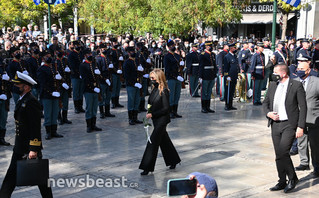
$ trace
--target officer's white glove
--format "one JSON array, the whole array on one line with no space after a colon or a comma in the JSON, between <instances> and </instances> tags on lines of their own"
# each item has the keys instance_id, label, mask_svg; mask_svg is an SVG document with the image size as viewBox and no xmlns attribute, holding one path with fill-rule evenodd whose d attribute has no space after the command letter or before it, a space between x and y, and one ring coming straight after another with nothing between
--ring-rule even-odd
<instances>
[{"instance_id":1,"label":"officer's white glove","mask_svg":"<svg viewBox=\"0 0 319 198\"><path fill-rule=\"evenodd\" d=\"M122 70L118 69L120 70L117 70L117 74L122 74Z\"/></svg>"},{"instance_id":2,"label":"officer's white glove","mask_svg":"<svg viewBox=\"0 0 319 198\"><path fill-rule=\"evenodd\" d=\"M227 81L231 81L231 77L227 77Z\"/></svg>"},{"instance_id":3,"label":"officer's white glove","mask_svg":"<svg viewBox=\"0 0 319 198\"><path fill-rule=\"evenodd\" d=\"M7 100L7 96L5 94L1 94L0 96L0 100Z\"/></svg>"},{"instance_id":4,"label":"officer's white glove","mask_svg":"<svg viewBox=\"0 0 319 198\"><path fill-rule=\"evenodd\" d=\"M185 65L184 61L180 61L180 66L184 66Z\"/></svg>"},{"instance_id":5,"label":"officer's white glove","mask_svg":"<svg viewBox=\"0 0 319 198\"><path fill-rule=\"evenodd\" d=\"M28 71L26 69L25 71L24 69L23 74L29 75Z\"/></svg>"},{"instance_id":6,"label":"officer's white glove","mask_svg":"<svg viewBox=\"0 0 319 198\"><path fill-rule=\"evenodd\" d=\"M151 63L151 59L149 58L145 61L150 64Z\"/></svg>"},{"instance_id":7,"label":"officer's white glove","mask_svg":"<svg viewBox=\"0 0 319 198\"><path fill-rule=\"evenodd\" d=\"M60 93L58 92L53 92L52 95L54 97L60 97Z\"/></svg>"},{"instance_id":8,"label":"officer's white glove","mask_svg":"<svg viewBox=\"0 0 319 198\"><path fill-rule=\"evenodd\" d=\"M124 60L123 56L120 56L119 59L119 61L123 61Z\"/></svg>"},{"instance_id":9,"label":"officer's white glove","mask_svg":"<svg viewBox=\"0 0 319 198\"><path fill-rule=\"evenodd\" d=\"M80 74L79 78L82 79L82 76Z\"/></svg>"},{"instance_id":10,"label":"officer's white glove","mask_svg":"<svg viewBox=\"0 0 319 198\"><path fill-rule=\"evenodd\" d=\"M149 74L144 74L143 77L145 78L149 78Z\"/></svg>"},{"instance_id":11,"label":"officer's white glove","mask_svg":"<svg viewBox=\"0 0 319 198\"><path fill-rule=\"evenodd\" d=\"M68 66L63 70L68 73L71 72L70 68Z\"/></svg>"},{"instance_id":12,"label":"officer's white glove","mask_svg":"<svg viewBox=\"0 0 319 198\"><path fill-rule=\"evenodd\" d=\"M200 85L201 84L202 84L203 79L201 78L199 78Z\"/></svg>"},{"instance_id":13,"label":"officer's white glove","mask_svg":"<svg viewBox=\"0 0 319 198\"><path fill-rule=\"evenodd\" d=\"M94 88L94 92L99 93L100 93L100 89L96 87Z\"/></svg>"},{"instance_id":14,"label":"officer's white glove","mask_svg":"<svg viewBox=\"0 0 319 198\"><path fill-rule=\"evenodd\" d=\"M134 86L140 89L142 88L142 85L139 83L135 83L135 85Z\"/></svg>"},{"instance_id":15,"label":"officer's white glove","mask_svg":"<svg viewBox=\"0 0 319 198\"><path fill-rule=\"evenodd\" d=\"M94 72L96 75L100 75L101 73L99 69L95 69Z\"/></svg>"},{"instance_id":16,"label":"officer's white glove","mask_svg":"<svg viewBox=\"0 0 319 198\"><path fill-rule=\"evenodd\" d=\"M140 64L137 69L138 71L143 72L144 70L144 69Z\"/></svg>"},{"instance_id":17,"label":"officer's white glove","mask_svg":"<svg viewBox=\"0 0 319 198\"><path fill-rule=\"evenodd\" d=\"M109 87L111 84L111 83L109 79L105 79L107 80L105 81L108 85Z\"/></svg>"},{"instance_id":18,"label":"officer's white glove","mask_svg":"<svg viewBox=\"0 0 319 198\"><path fill-rule=\"evenodd\" d=\"M184 80L184 78L180 76L178 76L177 79L178 81L183 82Z\"/></svg>"},{"instance_id":19,"label":"officer's white glove","mask_svg":"<svg viewBox=\"0 0 319 198\"><path fill-rule=\"evenodd\" d=\"M41 66L42 66L46 63L43 62L41 62Z\"/></svg>"},{"instance_id":20,"label":"officer's white glove","mask_svg":"<svg viewBox=\"0 0 319 198\"><path fill-rule=\"evenodd\" d=\"M113 64L109 64L109 68L111 69L114 68Z\"/></svg>"},{"instance_id":21,"label":"officer's white glove","mask_svg":"<svg viewBox=\"0 0 319 198\"><path fill-rule=\"evenodd\" d=\"M62 78L60 74L58 74L60 73L56 74L55 79L57 80L61 80Z\"/></svg>"},{"instance_id":22,"label":"officer's white glove","mask_svg":"<svg viewBox=\"0 0 319 198\"><path fill-rule=\"evenodd\" d=\"M10 79L10 78L6 73L2 75L2 80L9 81Z\"/></svg>"},{"instance_id":23,"label":"officer's white glove","mask_svg":"<svg viewBox=\"0 0 319 198\"><path fill-rule=\"evenodd\" d=\"M69 87L66 83L62 83L62 87L66 90L70 89L69 88Z\"/></svg>"}]
</instances>

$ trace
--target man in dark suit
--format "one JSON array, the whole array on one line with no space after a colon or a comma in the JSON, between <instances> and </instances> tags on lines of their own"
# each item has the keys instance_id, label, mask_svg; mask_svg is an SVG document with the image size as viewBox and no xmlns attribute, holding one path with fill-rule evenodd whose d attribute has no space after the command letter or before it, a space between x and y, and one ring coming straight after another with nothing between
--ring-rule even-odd
<instances>
[{"instance_id":1,"label":"man in dark suit","mask_svg":"<svg viewBox=\"0 0 319 198\"><path fill-rule=\"evenodd\" d=\"M305 93L302 83L289 78L289 69L287 65L283 64L279 64L274 67L273 81L270 85L263 104L264 110L269 120L268 125L269 127L271 124L273 144L276 156L276 163L279 179L279 183L269 189L272 191L282 190L286 193L294 189L299 180L296 175L292 161L290 157L289 152L295 137L298 138L302 136L305 128L306 122L307 107ZM286 182L286 176L288 176L288 185Z\"/></svg>"},{"instance_id":2,"label":"man in dark suit","mask_svg":"<svg viewBox=\"0 0 319 198\"><path fill-rule=\"evenodd\" d=\"M311 67L310 69L311 57L309 56L303 56L297 58L298 62L297 74L299 78L294 79L302 82L303 85L306 92L307 110L306 124L306 128L305 135L299 138L298 139L298 147L300 158L300 166L296 167L296 171L309 170L309 159L308 140L310 143L312 163L314 168L313 176L319 177L319 137L318 133L319 127L319 111L318 107L319 101L319 88L318 86L319 82L319 78L315 77L316 76L311 76Z\"/></svg>"}]
</instances>

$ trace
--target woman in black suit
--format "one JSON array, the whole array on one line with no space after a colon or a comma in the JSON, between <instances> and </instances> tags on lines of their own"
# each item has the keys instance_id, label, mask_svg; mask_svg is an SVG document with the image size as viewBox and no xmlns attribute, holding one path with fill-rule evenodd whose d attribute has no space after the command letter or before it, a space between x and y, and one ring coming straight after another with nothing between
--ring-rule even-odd
<instances>
[{"instance_id":1,"label":"woman in black suit","mask_svg":"<svg viewBox=\"0 0 319 198\"><path fill-rule=\"evenodd\" d=\"M142 169L141 175L146 175L150 172L154 171L158 150L160 146L162 153L166 166L170 166L170 169L175 169L176 165L181 161L179 156L173 144L170 139L166 130L167 125L170 121L169 91L164 73L161 69L154 69L150 74L150 78L152 86L152 91L150 95L148 100L149 108L147 113L146 118L152 118L154 129L152 134L150 138L152 143L148 142L139 169Z\"/></svg>"}]
</instances>

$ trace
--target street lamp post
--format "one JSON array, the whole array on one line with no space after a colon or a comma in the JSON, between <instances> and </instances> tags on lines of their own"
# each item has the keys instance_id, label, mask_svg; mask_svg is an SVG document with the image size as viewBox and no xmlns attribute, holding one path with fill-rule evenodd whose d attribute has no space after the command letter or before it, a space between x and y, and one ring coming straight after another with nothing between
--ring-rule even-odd
<instances>
[{"instance_id":1,"label":"street lamp post","mask_svg":"<svg viewBox=\"0 0 319 198\"><path fill-rule=\"evenodd\" d=\"M275 38L276 34L277 16L277 0L274 0L273 5L273 16L272 31L272 45L271 47L272 51L275 51L275 46L276 36Z\"/></svg>"}]
</instances>

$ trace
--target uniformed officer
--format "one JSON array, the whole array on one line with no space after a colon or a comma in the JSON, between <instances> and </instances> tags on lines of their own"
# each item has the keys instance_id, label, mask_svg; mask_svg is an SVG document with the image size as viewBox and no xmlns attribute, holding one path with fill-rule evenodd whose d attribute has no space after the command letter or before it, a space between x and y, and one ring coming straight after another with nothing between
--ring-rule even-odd
<instances>
[{"instance_id":1,"label":"uniformed officer","mask_svg":"<svg viewBox=\"0 0 319 198\"><path fill-rule=\"evenodd\" d=\"M11 79L13 79L17 71L21 72L25 74L29 75L29 73L26 65L24 60L22 60L20 50L18 47L12 47L10 50L13 57L13 59L9 64L7 70L8 74ZM12 89L12 96L14 100L15 104L16 104L19 97L19 92L17 87L13 86Z\"/></svg>"},{"instance_id":2,"label":"uniformed officer","mask_svg":"<svg viewBox=\"0 0 319 198\"><path fill-rule=\"evenodd\" d=\"M147 62L149 54L147 50L142 42L138 42L136 45L137 53L137 57L139 60L140 67L141 71L138 71L141 76L142 74L142 93L140 99L139 111L141 112L145 112L147 111L145 108L145 97L148 93L148 79L143 76L146 74Z\"/></svg>"},{"instance_id":3,"label":"uniformed officer","mask_svg":"<svg viewBox=\"0 0 319 198\"><path fill-rule=\"evenodd\" d=\"M265 57L263 53L264 48L264 44L261 42L259 43L257 43L257 49L256 53L252 56L251 63L250 71L252 75L253 85L253 104L256 105L262 105L261 100L261 93L263 84L263 80L265 76Z\"/></svg>"},{"instance_id":4,"label":"uniformed officer","mask_svg":"<svg viewBox=\"0 0 319 198\"><path fill-rule=\"evenodd\" d=\"M198 43L196 43L192 45L192 49L191 52L186 55L186 61L187 73L189 77L189 83L190 95L193 97L200 97L198 93L198 89L196 90L197 87L199 82L199 53L197 52L198 50Z\"/></svg>"},{"instance_id":5,"label":"uniformed officer","mask_svg":"<svg viewBox=\"0 0 319 198\"><path fill-rule=\"evenodd\" d=\"M61 50L56 52L56 60L57 68L59 73L62 77L63 82L61 83L60 84L60 96L61 94L60 101L60 109L59 113L60 121L59 119L60 124L64 124L64 123L68 124L72 124L72 123L68 118L69 97L71 94L71 81L70 74L71 76L71 71L68 65L67 60L63 51Z\"/></svg>"},{"instance_id":6,"label":"uniformed officer","mask_svg":"<svg viewBox=\"0 0 319 198\"><path fill-rule=\"evenodd\" d=\"M44 64L38 69L37 74L38 79L40 86L40 98L42 102L43 106L44 114L44 121L43 125L45 126L46 130L46 139L48 140L54 137L60 138L64 136L57 133L57 124L59 108L59 101L60 95L59 88L62 78L53 65L54 63L50 53L44 51L43 56Z\"/></svg>"},{"instance_id":7,"label":"uniformed officer","mask_svg":"<svg viewBox=\"0 0 319 198\"><path fill-rule=\"evenodd\" d=\"M30 72L30 77L31 77L37 82L38 82L37 77L37 71L41 65L42 61L41 62L40 51L38 48L39 47L33 47L35 48L31 49L31 57L26 61ZM39 99L39 85L37 84L32 87L32 93L35 98Z\"/></svg>"},{"instance_id":8,"label":"uniformed officer","mask_svg":"<svg viewBox=\"0 0 319 198\"><path fill-rule=\"evenodd\" d=\"M109 50L109 59L112 64L113 64L112 79L112 97L111 95L112 103L112 108L115 108L118 107L120 108L125 107L119 103L119 102L121 83L120 79L122 74L122 66L124 59L119 50L118 49L119 46L116 38L113 38L112 43L112 48L113 49Z\"/></svg>"},{"instance_id":9,"label":"uniformed officer","mask_svg":"<svg viewBox=\"0 0 319 198\"><path fill-rule=\"evenodd\" d=\"M312 52L312 59L313 65L313 69L318 72L319 68L319 39L315 41L315 46Z\"/></svg>"},{"instance_id":10,"label":"uniformed officer","mask_svg":"<svg viewBox=\"0 0 319 198\"><path fill-rule=\"evenodd\" d=\"M224 63L223 72L225 88L225 110L237 110L237 108L233 107L233 101L235 90L235 89L237 82L238 74L240 70L237 57L235 54L236 54L236 45L237 44L233 43L229 45L229 52L224 58Z\"/></svg>"},{"instance_id":11,"label":"uniformed officer","mask_svg":"<svg viewBox=\"0 0 319 198\"><path fill-rule=\"evenodd\" d=\"M8 75L5 70L5 63L4 65L3 60L0 56L0 145L8 146L11 144L5 141L6 127L7 120L9 109L11 95L10 90L11 90L10 79Z\"/></svg>"},{"instance_id":12,"label":"uniformed officer","mask_svg":"<svg viewBox=\"0 0 319 198\"><path fill-rule=\"evenodd\" d=\"M166 79L168 80L168 86L170 91L170 95L169 102L170 100L171 115L170 113L171 118L181 118L182 116L177 113L178 108L178 104L180 97L182 85L183 80L184 81L183 77L179 74L179 69L181 58L178 54L175 53L176 48L173 40L170 40L167 44L168 49L169 47L169 51L164 57L164 63Z\"/></svg>"},{"instance_id":13,"label":"uniformed officer","mask_svg":"<svg viewBox=\"0 0 319 198\"><path fill-rule=\"evenodd\" d=\"M262 90L266 90L268 82L268 78L270 81L270 77L273 72L273 68L274 66L271 60L272 55L273 57L273 52L270 47L270 41L267 37L263 39L264 46L264 50L263 53L265 56L265 77L263 81L263 83Z\"/></svg>"},{"instance_id":14,"label":"uniformed officer","mask_svg":"<svg viewBox=\"0 0 319 198\"><path fill-rule=\"evenodd\" d=\"M199 70L199 80L202 86L201 87L202 91L201 96L201 104L202 108L201 112L204 113L214 113L215 111L210 109L210 104L212 92L213 87L214 87L217 71L216 60L216 56L212 51L212 41L206 41L205 44L205 51L201 53L200 57Z\"/></svg>"},{"instance_id":15,"label":"uniformed officer","mask_svg":"<svg viewBox=\"0 0 319 198\"><path fill-rule=\"evenodd\" d=\"M218 68L218 81L217 85L219 88L220 101L224 101L225 97L225 88L223 72L224 64L224 58L228 53L229 49L227 41L222 43L223 49L223 50L219 52L219 53L216 58L216 64Z\"/></svg>"},{"instance_id":16,"label":"uniformed officer","mask_svg":"<svg viewBox=\"0 0 319 198\"><path fill-rule=\"evenodd\" d=\"M27 157L30 159L38 158L42 158L41 120L41 106L37 99L31 94L32 86L37 83L29 76L18 71L17 73L13 80L12 80L18 88L20 97L15 108L14 116L16 125L16 135L11 162L4 179L0 191L0 198L10 198L12 193L14 190L16 185L17 167L17 161L24 159ZM51 188L47 186L38 186L41 193L42 197L49 198L53 197Z\"/></svg>"},{"instance_id":17,"label":"uniformed officer","mask_svg":"<svg viewBox=\"0 0 319 198\"><path fill-rule=\"evenodd\" d=\"M100 86L98 80L98 76L102 74L101 73L94 63L93 60L92 52L88 48L83 51L83 53L85 60L80 66L79 71L84 83L84 94L86 105L85 115L87 126L87 132L90 133L94 131L101 131L102 129L96 126L96 119L98 104L98 99L100 92Z\"/></svg>"},{"instance_id":18,"label":"uniformed officer","mask_svg":"<svg viewBox=\"0 0 319 198\"><path fill-rule=\"evenodd\" d=\"M107 48L106 44L102 43L100 46L100 53L96 58L96 62L97 66L101 72L100 86L101 92L101 101L99 102L100 118L111 117L115 117L115 115L111 114L110 111L110 103L112 91L112 75L111 70L112 72L114 65L109 63L111 62L108 60L107 53Z\"/></svg>"},{"instance_id":19,"label":"uniformed officer","mask_svg":"<svg viewBox=\"0 0 319 198\"><path fill-rule=\"evenodd\" d=\"M283 48L285 44L285 42L283 41L279 41L277 45L278 46L274 53L274 56L273 54L275 61L274 60L275 64L276 65L282 63L287 64L287 55L283 52Z\"/></svg>"},{"instance_id":20,"label":"uniformed officer","mask_svg":"<svg viewBox=\"0 0 319 198\"><path fill-rule=\"evenodd\" d=\"M126 84L127 93L128 99L128 108L129 124L132 125L143 123L143 122L138 120L137 116L138 114L138 110L140 102L140 89L142 89L141 81L140 80L138 74L139 60L136 56L135 48L133 47L127 47L127 51L129 55L129 59L128 59L124 62L123 69L124 76Z\"/></svg>"},{"instance_id":21,"label":"uniformed officer","mask_svg":"<svg viewBox=\"0 0 319 198\"><path fill-rule=\"evenodd\" d=\"M73 99L75 111L75 113L78 113L85 112L83 108L83 99L84 85L79 72L79 67L82 62L83 58L83 56L81 53L81 47L79 42L77 41L73 41L72 43L74 47L70 48L72 49L68 57L68 63L71 70L71 79L73 90Z\"/></svg>"},{"instance_id":22,"label":"uniformed officer","mask_svg":"<svg viewBox=\"0 0 319 198\"><path fill-rule=\"evenodd\" d=\"M304 56L306 55L311 57L310 45L311 47L309 40L305 38L302 40L302 48L297 52L297 56L296 56L297 58L301 56L300 55L301 53L303 57Z\"/></svg>"}]
</instances>

